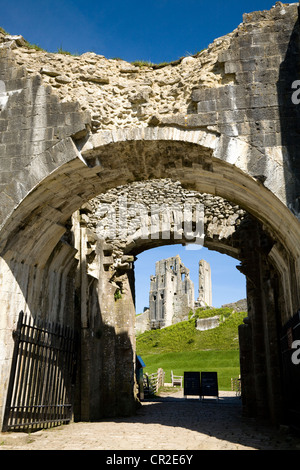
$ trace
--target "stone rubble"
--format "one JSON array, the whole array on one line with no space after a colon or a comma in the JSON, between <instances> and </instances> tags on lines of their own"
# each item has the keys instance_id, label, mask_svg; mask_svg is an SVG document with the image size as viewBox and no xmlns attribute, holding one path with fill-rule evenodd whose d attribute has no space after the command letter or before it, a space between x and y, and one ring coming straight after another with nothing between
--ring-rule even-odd
<instances>
[{"instance_id":1,"label":"stone rubble","mask_svg":"<svg viewBox=\"0 0 300 470\"><path fill-rule=\"evenodd\" d=\"M246 216L246 212L239 207L220 197L194 191L190 191L183 188L179 181L174 181L170 179L162 179L138 182L114 188L96 198L92 199L89 203L83 206L81 220L95 235L99 239L103 239L114 247L114 258L122 256L124 251L128 251L130 245L140 237L140 231L143 213L139 212L139 208L144 207L150 216L151 212L156 205L161 208L174 208L182 212L185 204L189 207L194 208L198 205L204 206L204 221L206 238L218 237L224 243L228 242ZM126 202L128 231L124 239L110 238L108 228L112 221L112 217L116 217L116 226L119 227L120 205L122 201Z\"/></svg>"},{"instance_id":2,"label":"stone rubble","mask_svg":"<svg viewBox=\"0 0 300 470\"><path fill-rule=\"evenodd\" d=\"M13 48L17 63L25 68L28 74L39 75L45 84L54 88L56 93L63 102L79 101L82 110L88 110L91 115L93 132L102 129L106 129L153 125L155 121L159 122L165 116L171 114L195 112L191 99L192 88L199 86L214 87L227 83L228 79L218 61L218 54L227 49L235 32L217 39L204 50L193 56L183 58L175 62L161 66L142 64L138 66L121 59L109 59L93 52L87 52L79 56L60 53L52 53L34 49L20 36L11 36L0 32L0 44Z\"/></svg>"}]
</instances>

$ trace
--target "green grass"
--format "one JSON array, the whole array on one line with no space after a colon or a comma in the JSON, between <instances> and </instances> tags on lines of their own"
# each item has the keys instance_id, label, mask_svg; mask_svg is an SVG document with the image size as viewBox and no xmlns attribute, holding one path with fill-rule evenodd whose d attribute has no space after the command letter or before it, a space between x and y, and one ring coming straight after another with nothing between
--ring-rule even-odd
<instances>
[{"instance_id":1,"label":"green grass","mask_svg":"<svg viewBox=\"0 0 300 470\"><path fill-rule=\"evenodd\" d=\"M155 64L151 63L153 62L141 60L137 60L132 62L131 61L132 65L139 67L151 67Z\"/></svg>"},{"instance_id":2,"label":"green grass","mask_svg":"<svg viewBox=\"0 0 300 470\"><path fill-rule=\"evenodd\" d=\"M26 42L26 46L27 48L37 50L35 51L47 52L46 50L42 48L38 45L36 44L32 44L27 41L24 42Z\"/></svg>"},{"instance_id":3,"label":"green grass","mask_svg":"<svg viewBox=\"0 0 300 470\"><path fill-rule=\"evenodd\" d=\"M72 53L62 48L64 47L60 46L57 51L56 53L66 55L75 57L79 55L76 53Z\"/></svg>"},{"instance_id":4,"label":"green grass","mask_svg":"<svg viewBox=\"0 0 300 470\"><path fill-rule=\"evenodd\" d=\"M171 369L177 375L183 375L184 371L218 371L219 390L230 390L231 385L230 378L240 375L238 328L247 314L244 312L234 313L229 309L198 309L190 319L160 330L151 330L137 336L137 354L141 356L146 365L145 372L151 373L156 372L159 367L165 371L165 381L170 382L170 375ZM218 327L210 330L198 331L195 327L196 318L202 318L219 315L221 321Z\"/></svg>"},{"instance_id":5,"label":"green grass","mask_svg":"<svg viewBox=\"0 0 300 470\"><path fill-rule=\"evenodd\" d=\"M187 372L200 371L216 371L218 374L218 384L220 390L231 390L231 377L236 377L240 374L239 359L239 350L233 350L231 351L198 351L178 352L157 354L143 355L142 358L146 365L144 372L150 374L156 372L160 366L165 372L165 383L171 383L171 371L172 369L174 374L183 376L185 371Z\"/></svg>"},{"instance_id":6,"label":"green grass","mask_svg":"<svg viewBox=\"0 0 300 470\"><path fill-rule=\"evenodd\" d=\"M195 312L191 311L189 315L189 319L190 318L194 315L195 318L199 318L200 319L205 318L212 317L217 315L221 317L221 321L222 320L228 317L233 313L232 309L227 307L225 308L215 308L205 307L201 307L195 310Z\"/></svg>"},{"instance_id":7,"label":"green grass","mask_svg":"<svg viewBox=\"0 0 300 470\"><path fill-rule=\"evenodd\" d=\"M137 337L137 348L138 354L143 355L155 354L167 352L188 351L211 350L239 350L238 331L238 325L242 323L245 316L245 312L233 313L226 317L224 314L223 321L219 327L210 330L202 331L195 330L195 317L185 321L160 330L153 330L147 331ZM214 314L218 310L214 308Z\"/></svg>"}]
</instances>

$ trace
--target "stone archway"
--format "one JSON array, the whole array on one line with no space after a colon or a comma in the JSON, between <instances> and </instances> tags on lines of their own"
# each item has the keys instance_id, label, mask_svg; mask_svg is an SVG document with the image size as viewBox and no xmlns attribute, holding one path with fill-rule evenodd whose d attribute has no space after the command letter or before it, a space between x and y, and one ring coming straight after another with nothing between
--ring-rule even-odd
<instances>
[{"instance_id":1,"label":"stone archway","mask_svg":"<svg viewBox=\"0 0 300 470\"><path fill-rule=\"evenodd\" d=\"M264 228L262 224L237 206L235 206L235 211L242 214L242 219L234 219L239 221L235 226L224 224L219 226L205 222L205 234L204 245L212 249L232 256L241 262L239 269L246 275L249 307L249 319L241 329L241 353L242 369L245 374L243 382L245 386L243 397L246 412L250 414L271 417L275 422L281 415L281 404L282 398L280 380L280 357L274 345L278 343L278 331L282 324L282 304L278 300L279 289L278 280L278 273L270 255L276 246L276 242ZM88 247L89 253L94 252L88 268L90 275L100 280L101 285L100 292L111 292L110 298L105 295L101 296L100 304L109 312L109 323L118 323L118 318L122 318L122 311L132 312L132 318L135 314L134 305L134 277L133 266L135 255L154 246L161 246L167 243L190 243L186 238L165 240L161 237L153 239L149 236L141 239L138 225L135 233L127 238L117 240L101 239L101 229L97 234L97 225L99 221L99 206L103 205L118 206L118 195L128 196L128 206L137 201L144 203L146 198L150 213L150 201L162 199L171 209L176 191L172 192L172 184L176 189L181 188L180 194L186 197L190 204L195 201L195 195L203 202L203 195L183 189L171 180L151 180L120 187L99 197L81 209L83 238L86 242L93 240L92 246ZM222 213L226 213L226 201L209 196L209 205L223 204ZM122 285L122 297L116 302L112 302L114 292L119 291ZM101 264L102 274L98 271ZM101 226L108 223L104 220ZM155 188L154 200L152 193Z\"/></svg>"},{"instance_id":2,"label":"stone archway","mask_svg":"<svg viewBox=\"0 0 300 470\"><path fill-rule=\"evenodd\" d=\"M250 215L251 222L241 238L241 268L249 280L250 320L241 333L245 368L249 357L253 359L250 369L244 369L246 406L249 412L264 414L268 402L267 416L277 419L283 409L280 397L274 392L282 383L278 351L278 332L299 312L300 257L297 165L291 164L298 144L286 138L285 116L295 114L288 78L291 49L297 51L298 12L295 5L284 6L279 2L273 10L245 15L243 24L233 33L218 41L200 56L169 66L177 69L139 71L114 62L110 75L135 74L130 89L122 99L121 117L112 124L102 117L98 123L84 112L82 103L66 102L53 91L54 85L45 81L44 76L57 76L43 66L36 75L17 64L26 62L21 38L1 38L0 59L0 94L3 162L0 167L0 270L1 340L4 352L1 358L1 407L3 411L13 343L11 334L19 311L23 309L32 314L74 324L81 329L85 366L99 353L103 359L113 355L108 339L106 350L101 350L96 333L101 331L99 321L91 325L87 304L83 307L81 298L80 318L76 313L80 291L76 290L76 278L86 267L86 258L69 224L73 214L92 198L112 188L143 180L169 178L180 181L184 188L221 197L238 205ZM109 406L111 413L132 409L134 398L134 368L133 326L124 312L131 310L132 303L127 296L127 303L107 303L115 318L106 324L106 334L123 353L124 363L115 360L115 369L129 371L127 385L110 399L106 389L103 399ZM93 403L94 384L87 380L81 390L82 400L88 402L83 417L90 420L99 416L99 403ZM94 73L84 74L78 71L79 79L99 87L110 83ZM267 62L266 38L274 38L271 69ZM166 116L163 106L154 107L154 101L167 100L171 103ZM109 256L109 247L101 246L98 253L102 261ZM35 74L46 59L43 55L37 58L33 68ZM123 318L123 327L116 332L113 322L116 317ZM114 86L106 92L107 104L117 91ZM91 291L91 299L97 298L92 283L85 287ZM117 387L116 374L109 374L112 386ZM151 115L146 121L147 109L145 103L151 105ZM139 93L133 88L143 80L143 86ZM173 96L179 97L180 106L175 106ZM88 57L89 64L94 66L95 57ZM113 299L114 290L112 285L108 295ZM146 79L153 84L145 90ZM287 96L288 101L282 107L282 100ZM250 401L255 396L254 410ZM102 284L100 291L107 296ZM190 73L183 73L188 65ZM130 277L126 280L130 291ZM172 83L172 73L177 79Z\"/></svg>"},{"instance_id":3,"label":"stone archway","mask_svg":"<svg viewBox=\"0 0 300 470\"><path fill-rule=\"evenodd\" d=\"M244 365L254 354L253 369L246 374L247 379L255 377L255 385L247 386L244 397L251 407L256 400L255 413L262 414L268 413L277 418L280 408L274 386L278 387L279 357L269 350L274 343L279 319L282 327L297 308L297 267L298 258L297 245L292 246L297 234L298 222L282 202L259 183L227 163L219 162L206 154L207 150L194 144L159 140L155 141L126 142L120 146L116 143L98 150L101 166L85 165L78 158L70 164L66 164L48 177L31 193L23 201L16 210L4 230L12 228L2 252L2 292L9 292L10 302L5 302L7 323L12 323L18 310L25 309L59 319L74 321L74 310L67 300L74 287L74 275L77 253L81 253L80 264L83 270L86 262L83 250L62 236L70 217L82 204L83 200L77 198L76 191L84 189L83 174L88 176L87 183L92 182L88 177L97 171L97 186L87 199L101 191L98 181L112 187L118 183L134 181L136 174L148 171L154 176L175 176L193 190L201 188L228 197L245 209L256 220L243 234L241 250L242 270L253 284L248 290L251 301L250 325L245 326L244 343L246 353ZM130 296L132 279L120 269L117 277L122 276L123 289L129 293L120 301L114 302L115 286L100 276L100 308L103 319L107 313L105 328L100 319L90 318L88 306L81 308L82 353L84 358L86 379L83 400L86 404L84 414L85 419L99 418L100 408L105 409L108 414L119 413L134 407L134 376L133 372L134 346L134 305ZM95 383L90 380L97 364L102 374L113 381L108 390L115 390L115 395L102 393L102 406L94 402ZM153 161L146 165L144 155L140 156L142 149L156 160L157 172L153 174ZM95 333L104 327L107 344L97 344ZM172 155L172 163L177 162L180 168L162 171L170 159L170 151ZM67 187L71 200L66 200L65 179L75 182L75 188ZM125 166L124 177L119 176L117 155ZM275 280L282 297L279 304L274 298ZM103 246L98 255L103 258L110 255L109 248ZM114 357L116 370L113 375L111 368L105 372L104 362L108 367ZM96 351L102 354L102 364L92 362ZM120 383L124 383L124 372L130 377L124 390L120 390ZM56 225L50 216L53 212L59 215ZM181 165L184 159L189 161L188 171ZM9 344L10 330L8 326L5 341ZM54 181L58 192L50 191ZM106 176L113 175L112 182L105 180ZM44 194L46 198L42 205L40 195ZM262 353L267 354L268 368ZM28 207L30 218L24 218ZM36 211L32 210L31 204L37 204ZM281 271L276 267L279 258ZM270 410L271 397L275 402ZM59 210L53 206L58 200ZM139 161L143 165L139 173ZM205 169L210 157L210 166ZM96 289L93 284L88 289ZM246 351L249 343L251 349ZM193 164L193 172L189 169ZM203 165L203 150L205 154Z\"/></svg>"}]
</instances>

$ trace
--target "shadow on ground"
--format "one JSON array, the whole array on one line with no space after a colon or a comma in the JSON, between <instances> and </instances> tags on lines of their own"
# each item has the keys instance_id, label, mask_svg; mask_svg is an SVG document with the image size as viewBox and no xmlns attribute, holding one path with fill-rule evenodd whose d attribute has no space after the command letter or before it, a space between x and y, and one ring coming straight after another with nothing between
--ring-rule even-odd
<instances>
[{"instance_id":1,"label":"shadow on ground","mask_svg":"<svg viewBox=\"0 0 300 470\"><path fill-rule=\"evenodd\" d=\"M279 428L271 426L266 423L245 417L243 415L241 398L232 394L228 396L212 397L205 397L201 400L197 397L183 397L181 390L174 394L165 394L144 400L135 417L131 418L131 422L155 424L186 429L223 441L259 450L300 450L300 438L291 433L285 426Z\"/></svg>"},{"instance_id":2,"label":"shadow on ground","mask_svg":"<svg viewBox=\"0 0 300 470\"><path fill-rule=\"evenodd\" d=\"M0 449L5 450L27 449L32 450L136 450L171 450L175 451L198 450L300 450L300 439L292 435L285 429L276 429L262 423L243 417L241 399L234 394L226 392L220 392L220 398L208 397L201 400L197 397L183 397L183 392L179 390L174 393L164 393L154 398L144 400L134 416L129 417L106 419L96 422L76 422L56 428L36 432L29 436L21 433L8 433L0 435Z\"/></svg>"}]
</instances>

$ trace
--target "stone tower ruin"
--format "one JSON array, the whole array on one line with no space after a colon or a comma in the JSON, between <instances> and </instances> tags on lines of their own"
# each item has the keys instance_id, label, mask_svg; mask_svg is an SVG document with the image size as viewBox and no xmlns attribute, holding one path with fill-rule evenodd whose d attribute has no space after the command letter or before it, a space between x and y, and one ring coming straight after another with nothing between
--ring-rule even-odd
<instances>
[{"instance_id":1,"label":"stone tower ruin","mask_svg":"<svg viewBox=\"0 0 300 470\"><path fill-rule=\"evenodd\" d=\"M187 316L190 310L194 308L194 285L189 276L189 271L182 262L179 255L156 262L155 276L151 276L149 299L150 328L159 328L169 326L174 323L181 321Z\"/></svg>"},{"instance_id":2,"label":"stone tower ruin","mask_svg":"<svg viewBox=\"0 0 300 470\"><path fill-rule=\"evenodd\" d=\"M208 262L204 260L199 260L199 285L198 298L195 304L196 307L212 306L212 295L211 274L211 270L210 266Z\"/></svg>"},{"instance_id":3,"label":"stone tower ruin","mask_svg":"<svg viewBox=\"0 0 300 470\"><path fill-rule=\"evenodd\" d=\"M211 268L208 262L204 260L199 260L199 293L197 301L194 300L194 285L189 276L189 269L185 267L181 260L179 255L156 262L155 276L151 276L150 284L149 303L149 308L150 328L161 328L176 323L185 319L190 311L197 307L212 306Z\"/></svg>"}]
</instances>

